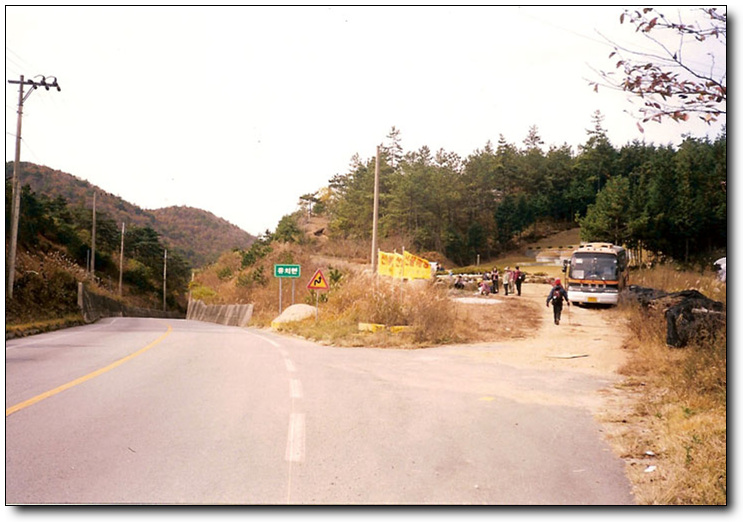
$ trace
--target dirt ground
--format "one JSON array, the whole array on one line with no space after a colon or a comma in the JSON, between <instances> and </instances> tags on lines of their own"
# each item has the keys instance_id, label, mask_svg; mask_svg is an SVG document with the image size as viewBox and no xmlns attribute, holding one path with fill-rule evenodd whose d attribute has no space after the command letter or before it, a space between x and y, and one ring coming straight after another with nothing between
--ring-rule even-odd
<instances>
[{"instance_id":1,"label":"dirt ground","mask_svg":"<svg viewBox=\"0 0 743 522\"><path fill-rule=\"evenodd\" d=\"M613 434L628 427L623 421L632 407L631 390L617 385L623 381L619 371L629 357L623 346L625 329L621 312L615 307L604 308L572 306L564 306L560 325L554 324L552 307L544 304L551 288L550 284L524 283L521 296L498 294L480 298L470 292L454 297L461 308L472 317L478 318L478 342L485 346L498 342L497 352L476 350L477 343L472 346L478 357L488 357L491 361L537 371L561 371L576 372L607 383L598 393L564 396L546 395L528 398L549 403L560 403L586 407L593 413L610 443ZM514 391L514 398L523 398L527 390ZM509 390L504 388L503 393L508 394Z\"/></svg>"},{"instance_id":2,"label":"dirt ground","mask_svg":"<svg viewBox=\"0 0 743 522\"><path fill-rule=\"evenodd\" d=\"M574 305L564 306L560 325L554 325L552 308L544 305L551 286L547 284L533 284L525 283L522 287L522 296L498 294L485 297L463 294L455 298L458 303L465 306L469 313L481 315L478 324L479 341L486 342L508 340L508 346L498 350L498 359L507 364L553 369L569 369L609 376L613 376L625 361L625 354L622 349L621 317L615 308L585 308Z\"/></svg>"}]
</instances>

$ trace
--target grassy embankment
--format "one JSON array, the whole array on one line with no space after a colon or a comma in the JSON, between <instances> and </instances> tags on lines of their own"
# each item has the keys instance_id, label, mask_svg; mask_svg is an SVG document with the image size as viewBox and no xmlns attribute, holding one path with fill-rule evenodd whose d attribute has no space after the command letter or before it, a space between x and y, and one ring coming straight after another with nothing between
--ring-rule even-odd
<instances>
[{"instance_id":1,"label":"grassy embankment","mask_svg":"<svg viewBox=\"0 0 743 522\"><path fill-rule=\"evenodd\" d=\"M665 505L723 505L727 503L727 448L726 444L727 382L727 343L725 326L715 335L697 339L684 349L669 348L665 343L666 326L662 311L648 314L635 306L628 306L624 308L629 331L625 347L630 353L628 361L620 371L625 377L622 387L632 398L629 411L615 414L616 429L612 439L625 460L629 462L628 472L636 490L637 501L642 504ZM659 267L632 273L633 284L669 291L696 289L710 298L726 303L726 286L715 279L714 275L679 271L669 267Z\"/></svg>"},{"instance_id":2,"label":"grassy embankment","mask_svg":"<svg viewBox=\"0 0 743 522\"><path fill-rule=\"evenodd\" d=\"M19 250L17 261L17 274L14 287L14 299L5 298L5 315L6 339L39 333L82 324L83 318L77 306L77 281L84 277L84 272L58 251L31 253L25 250Z\"/></svg>"}]
</instances>

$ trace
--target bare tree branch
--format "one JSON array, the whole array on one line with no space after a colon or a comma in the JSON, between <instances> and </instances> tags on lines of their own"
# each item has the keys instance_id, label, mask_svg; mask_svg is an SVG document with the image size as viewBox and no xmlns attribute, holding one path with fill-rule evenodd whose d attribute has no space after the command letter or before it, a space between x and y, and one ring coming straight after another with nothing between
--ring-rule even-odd
<instances>
[{"instance_id":1,"label":"bare tree branch","mask_svg":"<svg viewBox=\"0 0 743 522\"><path fill-rule=\"evenodd\" d=\"M660 122L667 117L677 121L686 121L692 113L708 123L715 121L721 116L726 114L726 74L724 70L716 74L716 64L713 52L705 53L709 61L700 67L685 55L687 44L696 43L710 47L715 43L726 45L726 13L718 13L715 8L705 8L701 10L707 17L707 25L702 27L698 21L693 24L669 21L667 17L651 8L640 10L627 10L620 16L620 23L629 22L660 51L648 52L633 50L619 45L600 35L615 48L608 57L618 59L615 66L621 73L621 80L613 73L599 71L602 82L589 82L597 92L599 86L625 91L638 97L643 101L643 107L639 111L643 122L652 121ZM678 36L678 44L675 51L654 35L662 30Z\"/></svg>"}]
</instances>

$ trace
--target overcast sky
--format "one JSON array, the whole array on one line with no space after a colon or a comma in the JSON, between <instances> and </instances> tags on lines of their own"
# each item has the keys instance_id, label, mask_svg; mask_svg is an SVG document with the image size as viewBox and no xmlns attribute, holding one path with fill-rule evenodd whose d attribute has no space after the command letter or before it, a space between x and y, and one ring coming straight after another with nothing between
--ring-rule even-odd
<instances>
[{"instance_id":1,"label":"overcast sky","mask_svg":"<svg viewBox=\"0 0 743 522\"><path fill-rule=\"evenodd\" d=\"M18 87L7 83L20 77L57 76L62 92L36 90L24 104L21 159L68 172L144 208L184 205L205 209L256 235L275 228L281 217L296 210L299 197L327 185L333 175L345 173L354 154L371 159L394 125L401 132L403 150L444 149L465 157L502 136L520 148L531 126L536 126L546 145L584 145L593 113L600 109L611 141L617 148L637 139L658 145L679 144L684 134L715 139L722 125L648 123L640 133L627 95L603 89L595 94L587 82L598 78L593 70L614 70L610 46L598 33L633 48L648 46L629 24L619 25L622 8L616 7L410 7L404 8L342 7L6 7L6 160L14 160ZM725 68L725 53L715 60Z\"/></svg>"}]
</instances>

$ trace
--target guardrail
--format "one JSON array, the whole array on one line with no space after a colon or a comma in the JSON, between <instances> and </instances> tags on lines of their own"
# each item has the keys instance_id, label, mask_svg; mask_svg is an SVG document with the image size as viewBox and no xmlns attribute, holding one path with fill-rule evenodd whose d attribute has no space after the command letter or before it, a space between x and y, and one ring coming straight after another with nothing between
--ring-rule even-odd
<instances>
[{"instance_id":1,"label":"guardrail","mask_svg":"<svg viewBox=\"0 0 743 522\"><path fill-rule=\"evenodd\" d=\"M201 301L190 299L188 305L188 310L186 316L186 320L195 320L220 324L230 326L247 327L252 316L253 308L253 304L212 305L208 305Z\"/></svg>"},{"instance_id":2,"label":"guardrail","mask_svg":"<svg viewBox=\"0 0 743 522\"><path fill-rule=\"evenodd\" d=\"M91 323L105 317L145 317L168 318L184 318L184 313L177 311L166 311L129 306L112 298L95 293L86 288L81 281L78 285L78 305L82 312L83 318L86 323Z\"/></svg>"}]
</instances>

